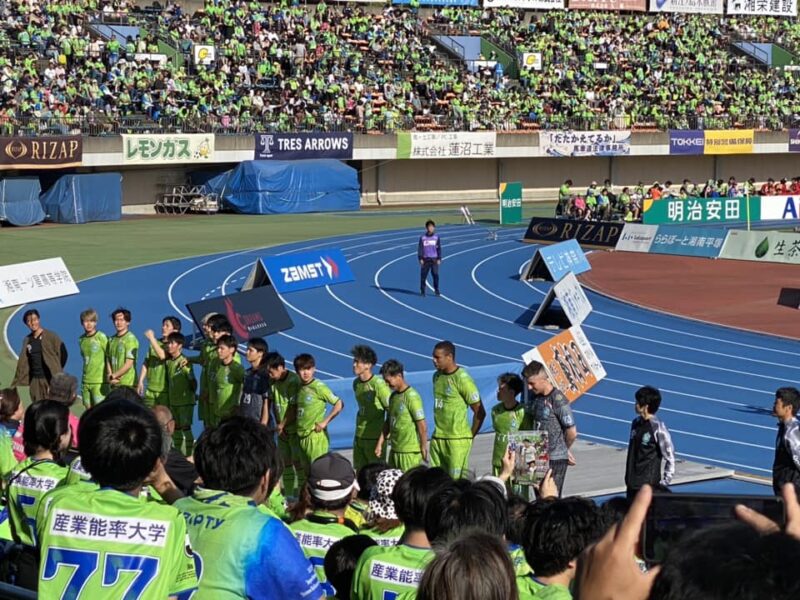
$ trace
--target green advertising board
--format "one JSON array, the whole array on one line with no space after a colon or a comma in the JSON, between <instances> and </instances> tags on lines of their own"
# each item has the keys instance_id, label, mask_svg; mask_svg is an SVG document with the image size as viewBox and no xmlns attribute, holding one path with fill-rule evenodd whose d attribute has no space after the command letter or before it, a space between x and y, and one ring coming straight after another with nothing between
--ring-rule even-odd
<instances>
[{"instance_id":1,"label":"green advertising board","mask_svg":"<svg viewBox=\"0 0 800 600\"><path fill-rule=\"evenodd\" d=\"M500 225L511 224L518 224L523 221L522 210L522 194L523 190L521 182L508 182L500 184Z\"/></svg>"},{"instance_id":2,"label":"green advertising board","mask_svg":"<svg viewBox=\"0 0 800 600\"><path fill-rule=\"evenodd\" d=\"M643 206L643 223L648 224L687 224L702 223L709 224L729 222L747 222L761 220L761 198L756 196L751 197L723 198L689 198L685 199L673 198L654 200L645 200Z\"/></svg>"}]
</instances>

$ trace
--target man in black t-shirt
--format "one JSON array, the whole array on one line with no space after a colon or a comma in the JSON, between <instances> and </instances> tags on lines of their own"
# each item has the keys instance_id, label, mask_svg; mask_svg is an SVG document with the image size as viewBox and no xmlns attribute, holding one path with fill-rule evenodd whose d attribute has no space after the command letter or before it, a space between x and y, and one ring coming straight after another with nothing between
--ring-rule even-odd
<instances>
[{"instance_id":1,"label":"man in black t-shirt","mask_svg":"<svg viewBox=\"0 0 800 600\"><path fill-rule=\"evenodd\" d=\"M629 498L633 498L645 483L656 489L665 489L670 483L674 475L675 461L674 447L668 430L662 421L655 416L660 406L661 398L660 391L650 385L638 389L635 395L635 411L638 416L632 421L628 449L626 465L625 481ZM662 476L662 461L664 466Z\"/></svg>"}]
</instances>

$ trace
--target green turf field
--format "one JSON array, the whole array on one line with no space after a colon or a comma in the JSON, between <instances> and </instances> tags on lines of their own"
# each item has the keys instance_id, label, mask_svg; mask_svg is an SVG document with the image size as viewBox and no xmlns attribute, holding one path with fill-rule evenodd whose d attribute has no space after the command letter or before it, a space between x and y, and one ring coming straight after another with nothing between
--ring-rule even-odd
<instances>
[{"instance_id":1,"label":"green turf field","mask_svg":"<svg viewBox=\"0 0 800 600\"><path fill-rule=\"evenodd\" d=\"M74 278L80 280L123 268L172 259L281 244L300 240L388 229L419 227L421 232L426 218L433 218L438 224L450 224L462 222L457 207L426 210L373 210L351 213L254 216L234 215L128 218L112 223L93 223L82 225L45 225L27 228L3 227L0 231L0 264L9 264L59 256L63 257ZM13 376L14 360L4 343L0 341L0 387L7 386ZM497 208L473 208L472 213L479 227L497 227ZM526 206L525 217L553 215L553 203ZM0 310L0 328L4 328L6 322L15 309ZM45 325L58 331L58 323L48 323L45 318ZM16 346L22 340L10 340Z\"/></svg>"}]
</instances>

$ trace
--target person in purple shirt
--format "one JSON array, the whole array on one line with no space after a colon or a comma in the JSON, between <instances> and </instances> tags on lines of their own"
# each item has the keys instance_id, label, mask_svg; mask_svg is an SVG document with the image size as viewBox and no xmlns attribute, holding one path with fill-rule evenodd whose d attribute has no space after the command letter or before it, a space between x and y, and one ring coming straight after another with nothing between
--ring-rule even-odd
<instances>
[{"instance_id":1,"label":"person in purple shirt","mask_svg":"<svg viewBox=\"0 0 800 600\"><path fill-rule=\"evenodd\" d=\"M435 224L433 220L428 220L425 225L427 231L419 238L418 251L418 258L421 266L420 279L420 289L422 297L426 295L426 284L429 272L432 272L433 283L436 296L440 296L439 283L439 266L441 263L442 257L440 236L435 233Z\"/></svg>"}]
</instances>

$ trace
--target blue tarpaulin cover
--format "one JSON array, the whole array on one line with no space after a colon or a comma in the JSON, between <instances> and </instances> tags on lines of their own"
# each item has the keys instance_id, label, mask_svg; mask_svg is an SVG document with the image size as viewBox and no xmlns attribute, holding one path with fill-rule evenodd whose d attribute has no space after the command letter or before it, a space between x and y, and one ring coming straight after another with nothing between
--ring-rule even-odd
<instances>
[{"instance_id":1,"label":"blue tarpaulin cover","mask_svg":"<svg viewBox=\"0 0 800 600\"><path fill-rule=\"evenodd\" d=\"M46 192L41 197L41 203L49 220L60 223L84 223L92 221L115 221L121 219L122 193L122 177L120 173L96 173L94 174L76 174L63 176Z\"/></svg>"},{"instance_id":2,"label":"blue tarpaulin cover","mask_svg":"<svg viewBox=\"0 0 800 600\"><path fill-rule=\"evenodd\" d=\"M290 161L244 161L234 168L213 178L206 183L207 191L218 194L223 208L244 214L273 214L342 211L354 211L360 208L360 190L356 170L342 162L331 159Z\"/></svg>"},{"instance_id":3,"label":"blue tarpaulin cover","mask_svg":"<svg viewBox=\"0 0 800 600\"><path fill-rule=\"evenodd\" d=\"M0 180L0 221L5 221L18 226L29 226L42 222L46 217L39 200L41 189L38 178L8 178Z\"/></svg>"}]
</instances>

